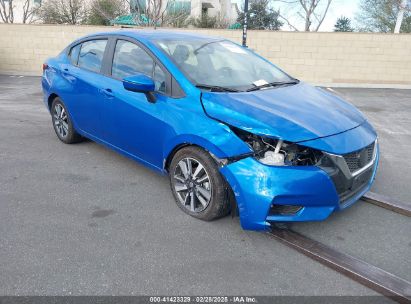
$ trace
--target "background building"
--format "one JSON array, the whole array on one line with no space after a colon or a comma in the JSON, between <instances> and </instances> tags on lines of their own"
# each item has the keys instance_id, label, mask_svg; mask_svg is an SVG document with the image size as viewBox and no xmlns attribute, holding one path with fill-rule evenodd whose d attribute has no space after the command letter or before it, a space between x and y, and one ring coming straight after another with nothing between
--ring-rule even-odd
<instances>
[{"instance_id":1,"label":"background building","mask_svg":"<svg viewBox=\"0 0 411 304\"><path fill-rule=\"evenodd\" d=\"M217 17L221 18L221 20L231 24L236 22L238 16L237 9L237 4L232 2L229 0L191 0L191 16L197 18L201 16L201 14L207 14L211 17Z\"/></svg>"}]
</instances>

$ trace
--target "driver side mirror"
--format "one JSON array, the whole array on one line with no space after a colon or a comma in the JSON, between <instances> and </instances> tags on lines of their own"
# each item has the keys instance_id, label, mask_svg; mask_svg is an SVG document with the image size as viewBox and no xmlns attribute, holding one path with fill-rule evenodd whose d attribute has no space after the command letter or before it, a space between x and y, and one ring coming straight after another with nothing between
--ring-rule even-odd
<instances>
[{"instance_id":1,"label":"driver side mirror","mask_svg":"<svg viewBox=\"0 0 411 304\"><path fill-rule=\"evenodd\" d=\"M155 89L155 84L153 80L149 77L143 74L139 74L131 76L130 76L123 79L123 86L126 90L134 92L143 93L145 94L149 102L153 103L156 101L156 97L153 93Z\"/></svg>"}]
</instances>

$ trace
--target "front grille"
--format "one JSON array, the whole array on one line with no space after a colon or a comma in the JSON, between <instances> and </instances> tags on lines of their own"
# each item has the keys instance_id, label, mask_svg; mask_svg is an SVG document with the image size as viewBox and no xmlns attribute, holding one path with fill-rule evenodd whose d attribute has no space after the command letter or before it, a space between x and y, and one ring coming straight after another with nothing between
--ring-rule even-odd
<instances>
[{"instance_id":1,"label":"front grille","mask_svg":"<svg viewBox=\"0 0 411 304\"><path fill-rule=\"evenodd\" d=\"M343 156L351 173L352 173L362 168L371 162L373 158L374 153L375 143L373 143L363 149L362 150L347 154Z\"/></svg>"},{"instance_id":2,"label":"front grille","mask_svg":"<svg viewBox=\"0 0 411 304\"><path fill-rule=\"evenodd\" d=\"M344 205L344 203L360 192L364 190L364 189L369 183L372 177L373 173L373 168L371 167L365 171L354 178L351 183L349 188L343 192L339 194L340 201L340 205Z\"/></svg>"},{"instance_id":3,"label":"front grille","mask_svg":"<svg viewBox=\"0 0 411 304\"><path fill-rule=\"evenodd\" d=\"M360 192L364 191L370 183L375 169L375 165L370 166L374 160L376 149L377 149L376 142L368 146L359 151L340 156L326 155L321 160L319 167L323 169L332 179L339 197L340 205L342 207Z\"/></svg>"}]
</instances>

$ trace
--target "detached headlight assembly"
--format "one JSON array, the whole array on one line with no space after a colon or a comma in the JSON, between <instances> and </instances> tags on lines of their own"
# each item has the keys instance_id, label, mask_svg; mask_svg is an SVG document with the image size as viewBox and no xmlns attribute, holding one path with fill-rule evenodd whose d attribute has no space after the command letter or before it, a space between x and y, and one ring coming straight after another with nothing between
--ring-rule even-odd
<instances>
[{"instance_id":1,"label":"detached headlight assembly","mask_svg":"<svg viewBox=\"0 0 411 304\"><path fill-rule=\"evenodd\" d=\"M235 128L234 132L252 148L254 152L254 158L265 165L274 166L313 166L319 163L323 157L323 153L320 151L306 147L293 143L286 142L280 139L276 139L267 137L260 136Z\"/></svg>"}]
</instances>

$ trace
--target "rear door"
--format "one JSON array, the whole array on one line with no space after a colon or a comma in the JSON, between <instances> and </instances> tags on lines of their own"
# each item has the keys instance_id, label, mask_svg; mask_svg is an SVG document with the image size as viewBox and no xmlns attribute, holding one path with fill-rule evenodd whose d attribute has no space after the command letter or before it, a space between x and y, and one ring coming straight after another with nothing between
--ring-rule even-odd
<instances>
[{"instance_id":1,"label":"rear door","mask_svg":"<svg viewBox=\"0 0 411 304\"><path fill-rule=\"evenodd\" d=\"M73 85L73 90L64 100L68 105L68 107L77 128L86 133L92 137L101 138L103 134L103 129L101 123L101 118L102 104L104 101L105 91L101 89L105 86L106 77L101 74L104 68L104 58L108 43L108 38L101 37L84 41L73 47L70 52L70 56L71 64L65 67L63 73Z\"/></svg>"}]
</instances>

